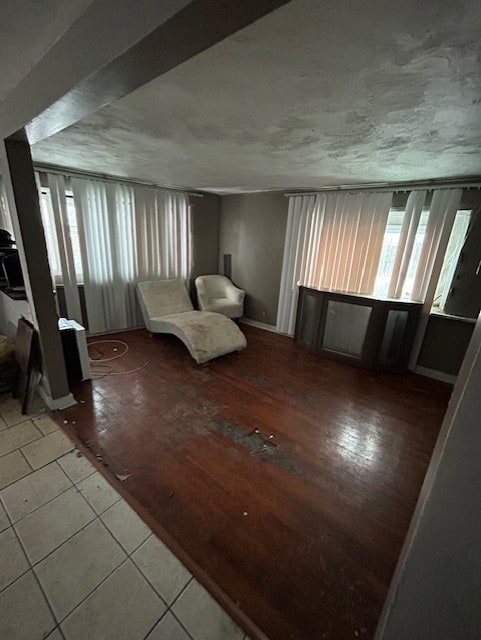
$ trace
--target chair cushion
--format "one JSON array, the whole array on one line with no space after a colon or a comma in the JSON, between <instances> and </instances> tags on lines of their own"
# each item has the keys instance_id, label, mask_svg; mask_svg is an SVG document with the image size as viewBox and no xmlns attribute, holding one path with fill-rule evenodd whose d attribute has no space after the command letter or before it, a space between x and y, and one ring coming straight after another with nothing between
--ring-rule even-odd
<instances>
[{"instance_id":1,"label":"chair cushion","mask_svg":"<svg viewBox=\"0 0 481 640\"><path fill-rule=\"evenodd\" d=\"M240 317L243 313L243 304L238 304L227 298L222 298L209 298L208 304L204 306L204 310L207 311L222 313L224 315L228 317Z\"/></svg>"},{"instance_id":2,"label":"chair cushion","mask_svg":"<svg viewBox=\"0 0 481 640\"><path fill-rule=\"evenodd\" d=\"M247 343L245 337L233 321L221 314L202 311L192 311L149 319L149 329L155 333L171 333L182 340L197 363L201 364L225 354L244 349Z\"/></svg>"},{"instance_id":3,"label":"chair cushion","mask_svg":"<svg viewBox=\"0 0 481 640\"><path fill-rule=\"evenodd\" d=\"M138 282L137 287L140 294L139 300L141 304L143 315L151 318L180 313L193 310L193 306L185 286L183 282L179 280L157 280L153 281Z\"/></svg>"}]
</instances>

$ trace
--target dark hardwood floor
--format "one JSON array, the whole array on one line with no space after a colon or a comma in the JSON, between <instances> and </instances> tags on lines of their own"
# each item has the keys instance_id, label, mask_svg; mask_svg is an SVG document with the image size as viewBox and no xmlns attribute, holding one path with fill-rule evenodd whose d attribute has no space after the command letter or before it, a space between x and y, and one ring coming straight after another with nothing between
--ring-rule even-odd
<instances>
[{"instance_id":1,"label":"dark hardwood floor","mask_svg":"<svg viewBox=\"0 0 481 640\"><path fill-rule=\"evenodd\" d=\"M110 376L77 386L73 393L80 402L57 417L64 428L71 429L156 531L253 637L304 640L372 638L446 408L451 387L414 375L375 374L307 352L288 338L243 325L248 348L199 367L180 342L171 336L150 336L144 329L105 337L127 341L129 354L112 363L118 373L149 363L148 367L127 375ZM111 344L98 345L105 356L112 355ZM115 475L129 476L120 483Z\"/></svg>"}]
</instances>

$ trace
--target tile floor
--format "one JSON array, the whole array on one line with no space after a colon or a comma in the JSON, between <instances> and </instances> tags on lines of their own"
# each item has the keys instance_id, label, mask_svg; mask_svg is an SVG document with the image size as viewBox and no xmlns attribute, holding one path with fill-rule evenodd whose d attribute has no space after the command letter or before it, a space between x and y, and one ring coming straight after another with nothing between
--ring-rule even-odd
<instances>
[{"instance_id":1,"label":"tile floor","mask_svg":"<svg viewBox=\"0 0 481 640\"><path fill-rule=\"evenodd\" d=\"M207 640L248 640L246 636L180 562L152 532L123 499L81 454L47 414L22 416L18 402L4 395L0 399L0 636L9 640Z\"/></svg>"}]
</instances>

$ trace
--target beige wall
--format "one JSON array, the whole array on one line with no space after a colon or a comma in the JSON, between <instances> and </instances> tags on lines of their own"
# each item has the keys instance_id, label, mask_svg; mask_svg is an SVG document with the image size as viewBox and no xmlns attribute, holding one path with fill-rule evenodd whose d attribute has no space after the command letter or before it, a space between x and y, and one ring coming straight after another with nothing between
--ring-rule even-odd
<instances>
[{"instance_id":1,"label":"beige wall","mask_svg":"<svg viewBox=\"0 0 481 640\"><path fill-rule=\"evenodd\" d=\"M196 300L195 293L194 280L198 275L218 273L219 237L221 197L211 194L206 194L202 197L190 197L192 220L193 258L193 266L191 278L191 293L193 300Z\"/></svg>"},{"instance_id":2,"label":"beige wall","mask_svg":"<svg viewBox=\"0 0 481 640\"><path fill-rule=\"evenodd\" d=\"M223 254L232 254L232 281L246 291L245 316L251 319L268 324L275 325L276 321L287 218L288 201L282 192L222 196L221 208L219 266L222 273Z\"/></svg>"}]
</instances>

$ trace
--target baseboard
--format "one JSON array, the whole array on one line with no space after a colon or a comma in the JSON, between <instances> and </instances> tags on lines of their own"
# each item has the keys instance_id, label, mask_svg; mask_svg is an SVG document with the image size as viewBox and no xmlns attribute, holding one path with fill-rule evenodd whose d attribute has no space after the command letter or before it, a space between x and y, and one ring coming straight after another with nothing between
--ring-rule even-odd
<instances>
[{"instance_id":1,"label":"baseboard","mask_svg":"<svg viewBox=\"0 0 481 640\"><path fill-rule=\"evenodd\" d=\"M276 333L279 333L274 325L272 325L264 323L249 319L249 318L241 317L238 322L249 325L268 331Z\"/></svg>"},{"instance_id":2,"label":"baseboard","mask_svg":"<svg viewBox=\"0 0 481 640\"><path fill-rule=\"evenodd\" d=\"M417 366L414 371L416 373L420 375L448 383L454 385L457 379L457 376L428 368L420 366Z\"/></svg>"},{"instance_id":3,"label":"baseboard","mask_svg":"<svg viewBox=\"0 0 481 640\"><path fill-rule=\"evenodd\" d=\"M74 405L78 403L77 402L74 397L71 393L65 396L60 397L62 398L53 399L48 388L44 383L44 379L43 377L40 383L37 388L37 392L49 410L62 410Z\"/></svg>"}]
</instances>

